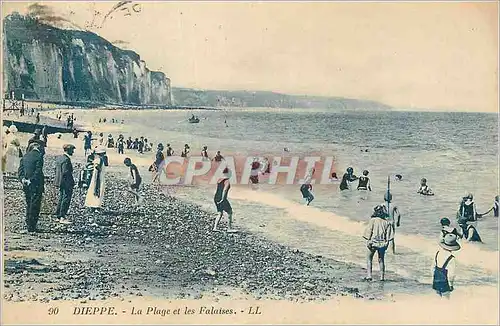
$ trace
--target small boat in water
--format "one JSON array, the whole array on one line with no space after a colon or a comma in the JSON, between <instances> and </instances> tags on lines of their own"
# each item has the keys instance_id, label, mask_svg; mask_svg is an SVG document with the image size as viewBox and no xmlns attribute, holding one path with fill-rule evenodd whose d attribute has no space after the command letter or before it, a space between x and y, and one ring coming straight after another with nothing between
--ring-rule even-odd
<instances>
[{"instance_id":1,"label":"small boat in water","mask_svg":"<svg viewBox=\"0 0 500 326\"><path fill-rule=\"evenodd\" d=\"M200 121L198 117L192 117L188 119L188 122L191 123L199 123Z\"/></svg>"}]
</instances>

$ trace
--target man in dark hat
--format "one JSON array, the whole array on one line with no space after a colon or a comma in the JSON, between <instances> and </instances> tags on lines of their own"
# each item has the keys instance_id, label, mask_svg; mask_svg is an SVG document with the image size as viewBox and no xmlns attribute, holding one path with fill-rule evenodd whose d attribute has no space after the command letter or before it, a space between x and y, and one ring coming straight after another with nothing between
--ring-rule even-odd
<instances>
[{"instance_id":1,"label":"man in dark hat","mask_svg":"<svg viewBox=\"0 0 500 326\"><path fill-rule=\"evenodd\" d=\"M28 140L27 148L29 148L31 144L37 142L40 146L39 150L42 155L42 157L45 153L45 142L41 139L42 131L42 130L38 128L36 129L35 129L33 137Z\"/></svg>"},{"instance_id":2,"label":"man in dark hat","mask_svg":"<svg viewBox=\"0 0 500 326\"><path fill-rule=\"evenodd\" d=\"M75 146L71 144L67 144L63 146L64 154L56 158L56 162L55 183L59 190L59 200L56 211L56 216L60 223L69 224L65 217L69 209L75 183L73 176L73 169L71 161L71 157L74 152Z\"/></svg>"},{"instance_id":3,"label":"man in dark hat","mask_svg":"<svg viewBox=\"0 0 500 326\"><path fill-rule=\"evenodd\" d=\"M42 196L44 189L43 160L43 156L41 150L42 145L38 142L34 142L29 145L27 153L21 158L18 173L19 180L21 181L25 195L26 203L26 221L28 232L35 232L40 212Z\"/></svg>"}]
</instances>

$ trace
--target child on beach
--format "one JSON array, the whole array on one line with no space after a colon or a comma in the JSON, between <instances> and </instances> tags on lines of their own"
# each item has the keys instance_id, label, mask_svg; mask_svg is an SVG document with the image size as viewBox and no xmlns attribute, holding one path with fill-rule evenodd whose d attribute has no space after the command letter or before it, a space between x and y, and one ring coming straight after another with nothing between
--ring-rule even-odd
<instances>
[{"instance_id":1,"label":"child on beach","mask_svg":"<svg viewBox=\"0 0 500 326\"><path fill-rule=\"evenodd\" d=\"M125 144L124 137L122 134L120 134L117 140L117 144L118 154L124 154L124 148Z\"/></svg>"},{"instance_id":2,"label":"child on beach","mask_svg":"<svg viewBox=\"0 0 500 326\"><path fill-rule=\"evenodd\" d=\"M88 156L87 157L87 161L85 166L83 170L80 172L78 184L78 188L85 190L87 190L90 184L92 177L92 175L94 168L93 162L95 158L93 154L92 154Z\"/></svg>"},{"instance_id":3,"label":"child on beach","mask_svg":"<svg viewBox=\"0 0 500 326\"><path fill-rule=\"evenodd\" d=\"M142 182L142 179L136 166L132 163L131 159L127 157L127 158L124 159L124 165L128 167L129 167L132 181L129 192L133 194L135 197L135 205L139 205L141 198L138 192L139 192L139 188Z\"/></svg>"},{"instance_id":4,"label":"child on beach","mask_svg":"<svg viewBox=\"0 0 500 326\"><path fill-rule=\"evenodd\" d=\"M460 250L460 245L458 244L456 235L451 233L446 235L440 243L441 248L436 252L433 269L433 282L432 287L439 296L449 298L451 293L454 289L453 285L455 277L455 260L452 252Z\"/></svg>"}]
</instances>

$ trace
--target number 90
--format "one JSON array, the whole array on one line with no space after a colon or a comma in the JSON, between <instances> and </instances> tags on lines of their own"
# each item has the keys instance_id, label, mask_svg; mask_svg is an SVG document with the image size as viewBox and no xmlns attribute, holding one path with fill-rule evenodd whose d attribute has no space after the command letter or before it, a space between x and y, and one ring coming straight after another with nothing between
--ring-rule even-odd
<instances>
[{"instance_id":1,"label":"number 90","mask_svg":"<svg viewBox=\"0 0 500 326\"><path fill-rule=\"evenodd\" d=\"M54 308L52 307L48 309L48 314L51 315L57 315L59 311L60 310L56 307Z\"/></svg>"}]
</instances>

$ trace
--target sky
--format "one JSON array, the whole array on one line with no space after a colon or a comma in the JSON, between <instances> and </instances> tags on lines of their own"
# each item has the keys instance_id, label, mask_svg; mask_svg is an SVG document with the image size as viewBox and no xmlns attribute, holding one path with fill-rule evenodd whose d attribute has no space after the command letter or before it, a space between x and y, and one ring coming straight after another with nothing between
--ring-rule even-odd
<instances>
[{"instance_id":1,"label":"sky","mask_svg":"<svg viewBox=\"0 0 500 326\"><path fill-rule=\"evenodd\" d=\"M54 13L113 42L118 46L136 51L152 70L162 70L171 80L173 86L204 89L263 90L294 94L337 96L379 101L401 109L498 112L498 2L471 3L459 2L401 2L397 3L337 2L132 2L112 13L104 20L104 16L119 2L76 2L38 2L52 8ZM3 16L15 11L25 13L30 2L3 2Z\"/></svg>"}]
</instances>

